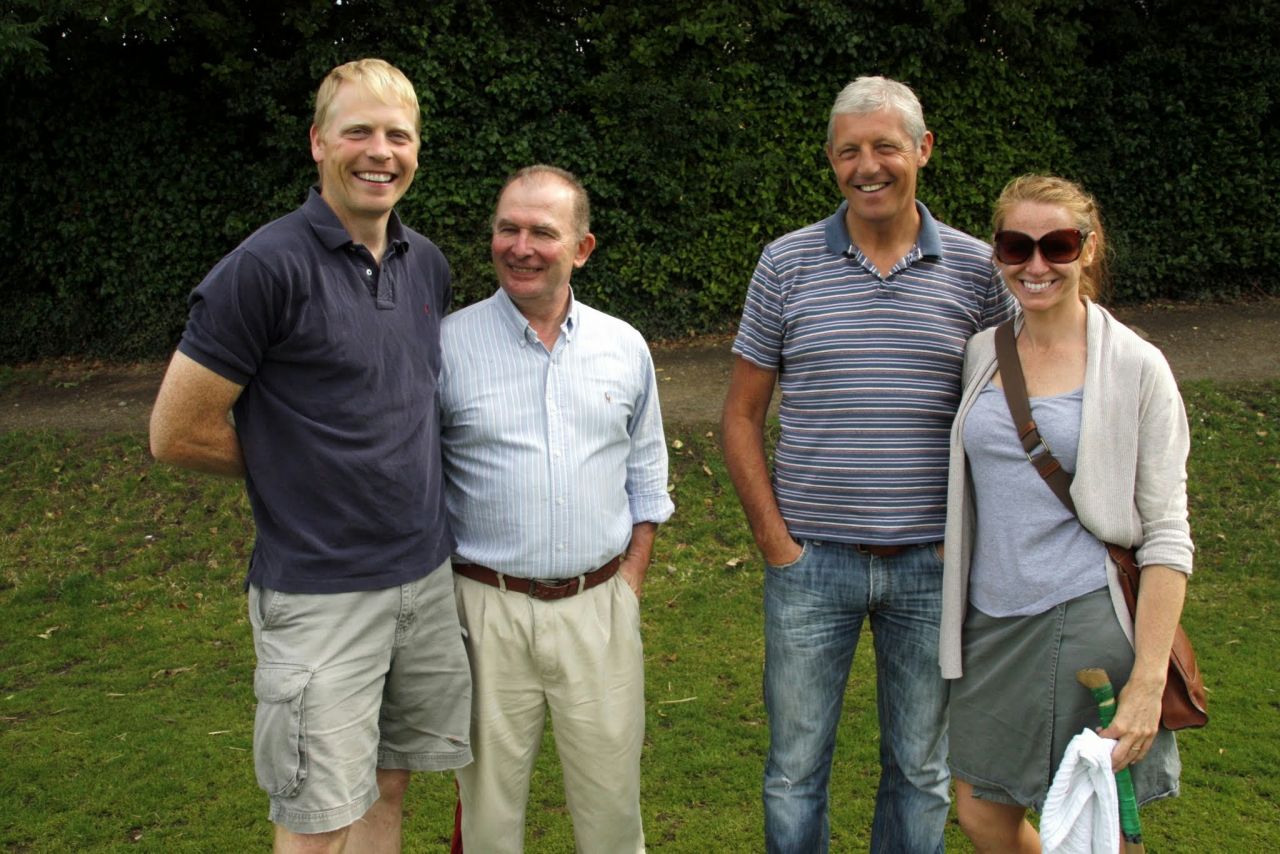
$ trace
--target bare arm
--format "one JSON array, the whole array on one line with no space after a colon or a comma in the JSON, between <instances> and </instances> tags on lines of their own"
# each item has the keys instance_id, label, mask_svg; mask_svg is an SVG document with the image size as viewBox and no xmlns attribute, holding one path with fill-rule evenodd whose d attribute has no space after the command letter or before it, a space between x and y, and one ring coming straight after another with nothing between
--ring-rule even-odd
<instances>
[{"instance_id":1,"label":"bare arm","mask_svg":"<svg viewBox=\"0 0 1280 854\"><path fill-rule=\"evenodd\" d=\"M1187 580L1185 573L1155 564L1142 567L1134 629L1135 659L1128 681L1119 696L1116 716L1111 726L1101 732L1104 737L1120 739L1113 753L1113 765L1117 770L1144 757L1157 733L1174 632L1182 611Z\"/></svg>"},{"instance_id":2,"label":"bare arm","mask_svg":"<svg viewBox=\"0 0 1280 854\"><path fill-rule=\"evenodd\" d=\"M653 522L643 522L634 524L631 539L621 559L619 573L639 598L642 588L651 558L658 525Z\"/></svg>"},{"instance_id":3,"label":"bare arm","mask_svg":"<svg viewBox=\"0 0 1280 854\"><path fill-rule=\"evenodd\" d=\"M790 563L799 557L802 548L791 536L779 510L770 480L764 446L764 426L776 379L776 371L761 368L741 357L736 357L722 416L722 435L726 465L758 547L767 562L776 566Z\"/></svg>"},{"instance_id":4,"label":"bare arm","mask_svg":"<svg viewBox=\"0 0 1280 854\"><path fill-rule=\"evenodd\" d=\"M150 445L152 453L157 460L208 473L241 478L245 472L242 450L236 432L227 417L244 387L217 374L180 352L176 352L161 384L150 420Z\"/></svg>"}]
</instances>

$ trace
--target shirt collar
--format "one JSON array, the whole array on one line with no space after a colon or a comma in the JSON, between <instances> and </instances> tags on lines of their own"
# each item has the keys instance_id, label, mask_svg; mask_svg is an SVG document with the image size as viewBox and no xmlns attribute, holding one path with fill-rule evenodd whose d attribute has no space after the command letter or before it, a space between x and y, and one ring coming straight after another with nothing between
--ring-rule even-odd
<instances>
[{"instance_id":1,"label":"shirt collar","mask_svg":"<svg viewBox=\"0 0 1280 854\"><path fill-rule=\"evenodd\" d=\"M505 291L499 286L493 297L513 333L525 344L539 343L537 333ZM562 334L567 342L572 340L579 324L580 311L572 290L570 290L570 301L568 313L560 328Z\"/></svg>"},{"instance_id":2,"label":"shirt collar","mask_svg":"<svg viewBox=\"0 0 1280 854\"><path fill-rule=\"evenodd\" d=\"M313 185L302 208L304 216L323 245L331 251L353 243L352 238L322 196L318 186ZM395 252L401 252L409 248L405 229L400 220L397 213L393 210L390 215L387 226L388 248Z\"/></svg>"},{"instance_id":3,"label":"shirt collar","mask_svg":"<svg viewBox=\"0 0 1280 854\"><path fill-rule=\"evenodd\" d=\"M847 200L842 202L835 213L824 222L823 227L826 246L832 254L850 256L856 251L847 228L845 217L848 207ZM916 243L920 250L921 256L939 258L943 255L941 238L937 224L925 205L918 200L914 200L921 221Z\"/></svg>"}]
</instances>

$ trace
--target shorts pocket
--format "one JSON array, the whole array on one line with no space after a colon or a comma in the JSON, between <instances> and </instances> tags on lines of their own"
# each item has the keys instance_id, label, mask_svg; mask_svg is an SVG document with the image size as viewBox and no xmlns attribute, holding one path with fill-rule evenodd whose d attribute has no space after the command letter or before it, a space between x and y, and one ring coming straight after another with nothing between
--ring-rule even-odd
<instances>
[{"instance_id":1,"label":"shorts pocket","mask_svg":"<svg viewBox=\"0 0 1280 854\"><path fill-rule=\"evenodd\" d=\"M255 728L253 744L255 772L259 786L272 796L291 797L297 794L307 775L306 733L303 698L312 673L309 669L294 665L270 663L257 667L254 676L254 691L258 701L255 717Z\"/></svg>"}]
</instances>

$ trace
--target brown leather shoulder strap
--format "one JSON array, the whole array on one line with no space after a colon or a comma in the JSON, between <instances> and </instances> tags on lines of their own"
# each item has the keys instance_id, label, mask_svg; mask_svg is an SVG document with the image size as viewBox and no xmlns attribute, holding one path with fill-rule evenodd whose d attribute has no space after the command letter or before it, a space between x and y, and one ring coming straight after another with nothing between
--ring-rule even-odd
<instances>
[{"instance_id":1,"label":"brown leather shoulder strap","mask_svg":"<svg viewBox=\"0 0 1280 854\"><path fill-rule=\"evenodd\" d=\"M1031 414L1024 376L1017 351L1012 319L1000 325L995 332L996 353L1005 399L1021 443L1029 461L1063 504L1075 515L1076 511L1070 494L1071 476L1062 468L1041 436Z\"/></svg>"}]
</instances>

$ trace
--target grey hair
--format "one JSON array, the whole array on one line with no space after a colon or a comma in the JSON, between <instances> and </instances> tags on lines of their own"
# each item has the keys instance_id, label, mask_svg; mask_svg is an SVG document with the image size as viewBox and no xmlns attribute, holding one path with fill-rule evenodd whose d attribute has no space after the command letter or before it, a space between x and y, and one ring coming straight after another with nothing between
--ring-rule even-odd
<instances>
[{"instance_id":1,"label":"grey hair","mask_svg":"<svg viewBox=\"0 0 1280 854\"><path fill-rule=\"evenodd\" d=\"M850 83L838 94L832 107L828 124L827 145L833 144L836 116L850 114L863 115L887 108L896 111L902 119L903 125L916 147L920 147L927 131L921 104L914 92L904 84L881 76L862 76Z\"/></svg>"}]
</instances>

